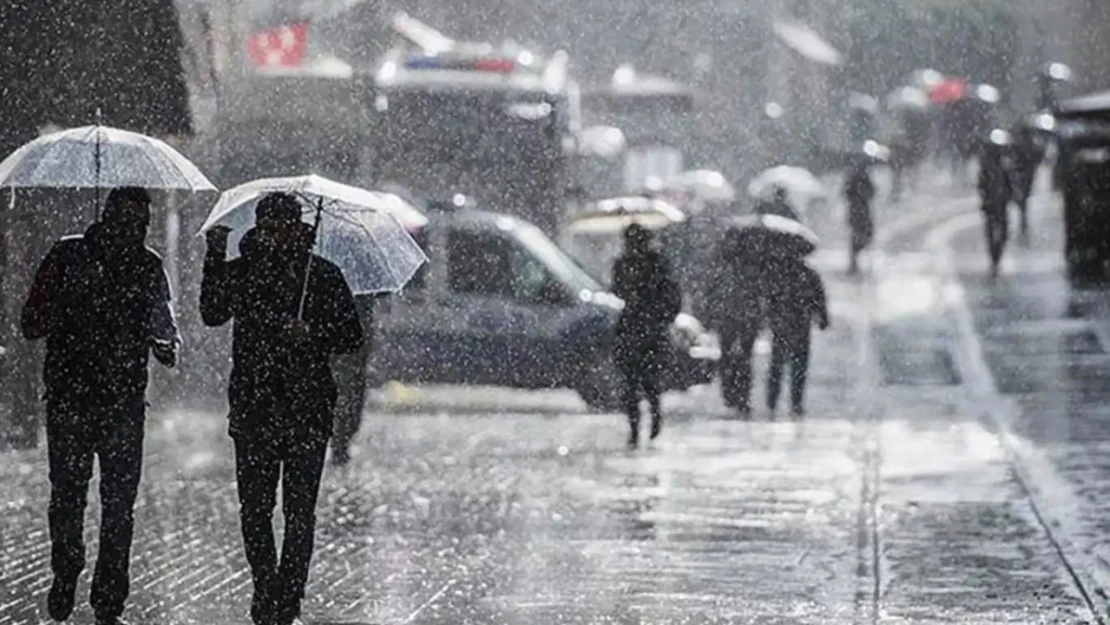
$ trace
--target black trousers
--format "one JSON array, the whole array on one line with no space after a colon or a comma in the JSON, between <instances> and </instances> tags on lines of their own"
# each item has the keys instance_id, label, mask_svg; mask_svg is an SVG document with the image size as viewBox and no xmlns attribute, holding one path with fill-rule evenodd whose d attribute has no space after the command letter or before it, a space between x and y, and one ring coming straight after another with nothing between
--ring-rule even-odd
<instances>
[{"instance_id":1,"label":"black trousers","mask_svg":"<svg viewBox=\"0 0 1110 625\"><path fill-rule=\"evenodd\" d=\"M74 582L85 566L84 517L94 458L98 459L100 474L101 519L98 556L92 584L90 602L97 616L103 618L117 617L122 614L129 591L129 566L134 520L134 507L142 470L145 409L142 396L111 402L98 402L92 405L78 400L54 399L47 403L47 430L49 473L51 492L48 515L51 541L51 569L56 578Z\"/></svg>"},{"instance_id":2,"label":"black trousers","mask_svg":"<svg viewBox=\"0 0 1110 625\"><path fill-rule=\"evenodd\" d=\"M333 452L341 456L346 456L351 442L360 428L368 387L366 364L370 350L362 349L357 354L341 355L333 358L333 373L337 383L338 391L334 417L332 444Z\"/></svg>"},{"instance_id":3,"label":"black trousers","mask_svg":"<svg viewBox=\"0 0 1110 625\"><path fill-rule=\"evenodd\" d=\"M651 336L645 333L638 337L634 334L618 337L616 355L617 366L624 380L622 392L623 405L631 427L634 432L638 431L641 416L640 411L640 400L646 398L649 403L654 428L658 428L662 420L661 403L661 379L666 359L666 336Z\"/></svg>"},{"instance_id":4,"label":"black trousers","mask_svg":"<svg viewBox=\"0 0 1110 625\"><path fill-rule=\"evenodd\" d=\"M1008 208L1006 204L999 205L995 204L984 207L984 214L985 236L987 240L990 259L993 265L999 265L1008 239L1009 220L1008 215Z\"/></svg>"},{"instance_id":5,"label":"black trousers","mask_svg":"<svg viewBox=\"0 0 1110 625\"><path fill-rule=\"evenodd\" d=\"M314 543L315 509L327 448L327 439L318 432L307 428L284 441L239 435L235 439L236 469L241 527L247 559L251 570L254 586L251 614L253 621L260 624L291 619L298 616L309 572ZM285 521L285 532L279 561L271 522L280 480L282 490L282 510Z\"/></svg>"},{"instance_id":6,"label":"black trousers","mask_svg":"<svg viewBox=\"0 0 1110 625\"><path fill-rule=\"evenodd\" d=\"M750 323L727 328L721 333L722 355L719 365L722 396L727 406L745 409L749 406L752 383L752 353L759 329L758 323Z\"/></svg>"},{"instance_id":7,"label":"black trousers","mask_svg":"<svg viewBox=\"0 0 1110 625\"><path fill-rule=\"evenodd\" d=\"M783 370L786 365L790 365L790 394L792 407L800 410L803 406L808 370L810 350L810 333L801 331L773 332L771 361L769 369L767 397L767 406L772 410L776 409L782 385Z\"/></svg>"}]
</instances>

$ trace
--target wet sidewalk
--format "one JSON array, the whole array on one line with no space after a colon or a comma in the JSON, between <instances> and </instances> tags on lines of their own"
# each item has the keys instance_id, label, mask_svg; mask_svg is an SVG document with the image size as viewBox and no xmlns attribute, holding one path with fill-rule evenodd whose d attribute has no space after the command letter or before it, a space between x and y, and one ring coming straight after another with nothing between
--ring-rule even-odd
<instances>
[{"instance_id":1,"label":"wet sidewalk","mask_svg":"<svg viewBox=\"0 0 1110 625\"><path fill-rule=\"evenodd\" d=\"M972 323L979 337L983 360L990 373L993 391L1000 397L995 415L1010 431L1010 446L1048 522L1059 529L1061 548L1067 554L1093 602L1105 619L1110 605L1110 413L1110 292L1103 288L1074 288L1065 278L1062 210L1058 196L1043 196L1031 217L1032 232L1028 242L1017 241L1008 248L1001 278L990 282L974 262L985 257L979 231L966 229L952 237L962 281L967 291Z\"/></svg>"},{"instance_id":2,"label":"wet sidewalk","mask_svg":"<svg viewBox=\"0 0 1110 625\"><path fill-rule=\"evenodd\" d=\"M328 467L320 500L317 551L304 612L308 623L517 623L529 625L587 623L1014 623L1083 621L1083 605L1013 473L997 436L975 414L949 348L952 332L938 280L920 256L879 262L872 280L850 281L831 271L827 276L834 327L816 336L809 399L810 414L802 421L758 411L750 421L728 419L711 388L669 400L674 413L657 445L631 453L623 450L626 428L620 415L583 415L577 407L500 413L368 414L352 465L341 470ZM137 511L130 620L137 624L246 623L250 586L239 538L231 451L221 415L177 413L150 419L144 480ZM0 625L42 623L49 580L45 511L48 489L42 451L3 454L0 461ZM91 624L85 574L73 623ZM95 520L89 517L89 555L96 553Z\"/></svg>"}]
</instances>

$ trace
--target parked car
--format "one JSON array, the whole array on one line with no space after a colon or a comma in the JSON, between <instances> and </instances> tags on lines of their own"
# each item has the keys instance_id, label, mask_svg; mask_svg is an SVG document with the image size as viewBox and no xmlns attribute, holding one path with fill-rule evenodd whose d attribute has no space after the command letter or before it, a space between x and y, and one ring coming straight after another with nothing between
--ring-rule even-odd
<instances>
[{"instance_id":1,"label":"parked car","mask_svg":"<svg viewBox=\"0 0 1110 625\"><path fill-rule=\"evenodd\" d=\"M429 211L429 222L414 234L430 259L404 291L382 301L372 296L358 297L360 307L373 311L376 338L368 369L375 385L391 380L414 382L495 385L522 388L572 388L593 409L608 411L619 407L619 383L611 355L611 335L622 304L537 227L513 216L465 208ZM711 381L720 353L715 340L694 317L685 314L677 316L671 331L673 357L664 377L667 390L681 390Z\"/></svg>"}]
</instances>

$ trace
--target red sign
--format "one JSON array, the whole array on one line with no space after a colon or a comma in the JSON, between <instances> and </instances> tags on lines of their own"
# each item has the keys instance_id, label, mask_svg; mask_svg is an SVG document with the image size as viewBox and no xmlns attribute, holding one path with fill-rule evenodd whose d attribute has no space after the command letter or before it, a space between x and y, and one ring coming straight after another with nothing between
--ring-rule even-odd
<instances>
[{"instance_id":1,"label":"red sign","mask_svg":"<svg viewBox=\"0 0 1110 625\"><path fill-rule=\"evenodd\" d=\"M248 50L253 66L257 68L272 67L280 67L287 68L300 66L305 56L307 47L307 22L280 26L269 30L255 32L248 37Z\"/></svg>"}]
</instances>

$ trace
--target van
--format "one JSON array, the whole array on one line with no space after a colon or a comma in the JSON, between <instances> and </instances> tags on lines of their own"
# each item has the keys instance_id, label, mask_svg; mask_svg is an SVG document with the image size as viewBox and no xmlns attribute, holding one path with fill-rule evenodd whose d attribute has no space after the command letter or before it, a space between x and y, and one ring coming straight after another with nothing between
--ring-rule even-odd
<instances>
[{"instance_id":1,"label":"van","mask_svg":"<svg viewBox=\"0 0 1110 625\"><path fill-rule=\"evenodd\" d=\"M517 217L467 208L428 214L429 222L414 234L430 259L403 291L382 300L369 295L356 298L360 307L374 316L374 343L368 367L373 385L387 381L506 386L526 389L573 388L590 408L608 412L619 407L620 385L611 354L613 330L623 303L610 293L537 227ZM715 340L694 317L682 313L671 326L672 354L663 379L667 390L682 390L712 381L720 351Z\"/></svg>"}]
</instances>

